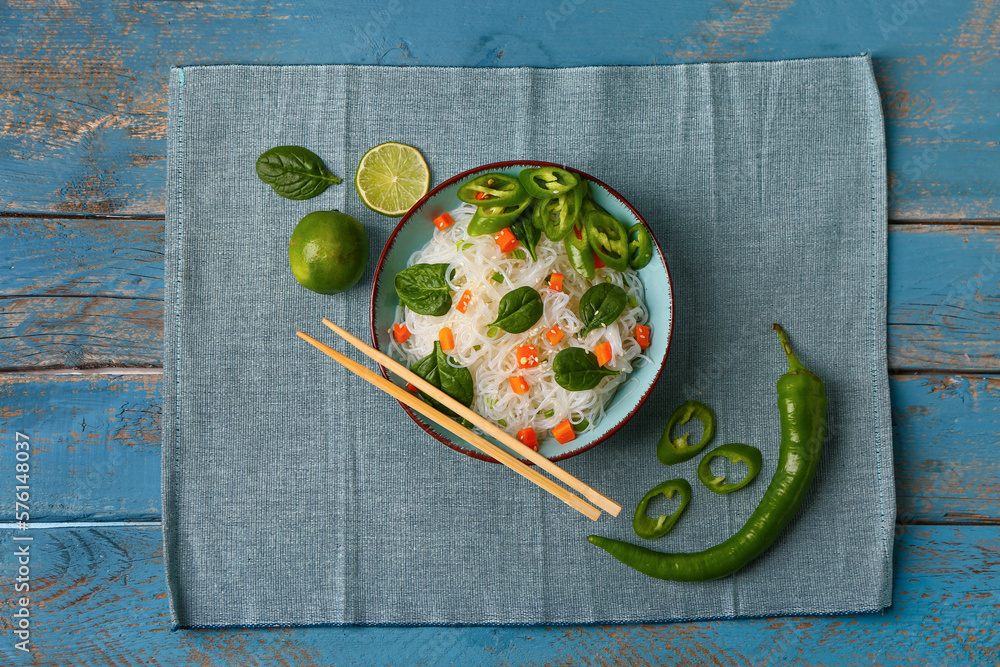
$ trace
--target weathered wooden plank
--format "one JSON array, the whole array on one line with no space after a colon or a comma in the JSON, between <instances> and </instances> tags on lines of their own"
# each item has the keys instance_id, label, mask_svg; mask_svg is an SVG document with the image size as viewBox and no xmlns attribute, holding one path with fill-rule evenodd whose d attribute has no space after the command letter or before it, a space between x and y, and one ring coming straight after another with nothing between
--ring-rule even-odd
<instances>
[{"instance_id":1,"label":"weathered wooden plank","mask_svg":"<svg viewBox=\"0 0 1000 667\"><path fill-rule=\"evenodd\" d=\"M117 219L0 217L0 270L4 273L0 296L0 368L61 367L87 367L107 365L145 366L162 364L163 290L163 221L155 220L138 221Z\"/></svg>"},{"instance_id":2,"label":"weathered wooden plank","mask_svg":"<svg viewBox=\"0 0 1000 667\"><path fill-rule=\"evenodd\" d=\"M105 366L154 366L162 364L163 239L161 222L70 219L0 218L0 267L14 267L0 289L0 369ZM1000 227L963 225L890 225L889 244L889 366L897 370L1000 371Z\"/></svg>"},{"instance_id":3,"label":"weathered wooden plank","mask_svg":"<svg viewBox=\"0 0 1000 667\"><path fill-rule=\"evenodd\" d=\"M902 524L932 522L1000 523L1000 376L912 375L895 375L891 381L897 511L897 522Z\"/></svg>"},{"instance_id":4,"label":"weathered wooden plank","mask_svg":"<svg viewBox=\"0 0 1000 667\"><path fill-rule=\"evenodd\" d=\"M800 617L678 623L646 626L341 628L328 627L170 632L159 529L146 527L64 528L17 531L18 536L30 536L32 658L36 664L106 665L111 664L197 664L207 667L236 664L327 665L611 665L708 664L724 666L795 664L907 665L915 655L922 664L993 665L1000 659L1000 629L995 622L1000 586L1000 531L991 527L903 527L896 531L894 605L882 614L833 617ZM6 641L0 643L5 665L28 660L13 647L10 610L0 621ZM15 559L9 556L0 565L6 582L14 580ZM11 544L11 530L2 530L3 542Z\"/></svg>"},{"instance_id":5,"label":"weathered wooden plank","mask_svg":"<svg viewBox=\"0 0 1000 667\"><path fill-rule=\"evenodd\" d=\"M1000 371L1000 227L955 225L893 225L889 237L889 286L888 311L889 362L890 368L989 371Z\"/></svg>"},{"instance_id":6,"label":"weathered wooden plank","mask_svg":"<svg viewBox=\"0 0 1000 667\"><path fill-rule=\"evenodd\" d=\"M5 297L18 296L72 297L105 296L116 298L160 299L163 295L163 246L164 224L161 220L148 220L40 218L22 218L0 217L0 273L3 277L1 295Z\"/></svg>"},{"instance_id":7,"label":"weathered wooden plank","mask_svg":"<svg viewBox=\"0 0 1000 667\"><path fill-rule=\"evenodd\" d=\"M63 297L31 296L15 297L0 298L0 369L6 370L54 367L75 368L89 368L105 366L157 366L162 365L163 303L161 298L136 299L95 296Z\"/></svg>"},{"instance_id":8,"label":"weathered wooden plank","mask_svg":"<svg viewBox=\"0 0 1000 667\"><path fill-rule=\"evenodd\" d=\"M0 459L13 463L13 444L16 430L30 436L33 449L32 476L32 515L35 521L107 520L155 520L160 518L160 376L50 376L0 374ZM1000 376L898 375L891 378L898 515L900 524L1000 522L1000 459L995 452L1000 439ZM0 521L13 521L13 507L0 505Z\"/></svg>"},{"instance_id":9,"label":"weathered wooden plank","mask_svg":"<svg viewBox=\"0 0 1000 667\"><path fill-rule=\"evenodd\" d=\"M160 385L163 377L148 375L114 376L60 376L0 375L0 450L9 470L14 470L14 440L27 436L30 447L31 518L35 521L95 520L159 520L160 513ZM13 507L6 507L0 514L0 521L14 520Z\"/></svg>"},{"instance_id":10,"label":"weathered wooden plank","mask_svg":"<svg viewBox=\"0 0 1000 667\"><path fill-rule=\"evenodd\" d=\"M797 2L773 0L673 3L668 11L652 0L599 7L579 0L556 3L507 2L483 12L470 12L459 2L416 4L394 0L351 3L299 2L293 12L261 0L247 3L228 0L207 4L78 0L42 5L35 0L14 0L3 9L4 44L0 64L0 210L137 214L163 212L167 68L173 64L220 63L354 63L363 64L563 67L602 64L646 64L839 55L872 52L886 110L890 181L890 213L896 219L994 219L1000 217L995 169L1000 125L989 83L1000 75L997 47L1000 8L994 0L948 3ZM324 25L322 40L303 26Z\"/></svg>"}]
</instances>

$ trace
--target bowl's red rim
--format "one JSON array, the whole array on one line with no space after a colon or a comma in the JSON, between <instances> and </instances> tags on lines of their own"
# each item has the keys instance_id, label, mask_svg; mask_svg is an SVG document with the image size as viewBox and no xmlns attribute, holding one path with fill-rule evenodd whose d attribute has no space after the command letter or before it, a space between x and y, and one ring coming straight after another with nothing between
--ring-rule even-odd
<instances>
[{"instance_id":1,"label":"bowl's red rim","mask_svg":"<svg viewBox=\"0 0 1000 667\"><path fill-rule=\"evenodd\" d=\"M526 160L513 160L487 164L464 171L444 181L433 188L409 209L391 233L381 253L373 275L372 288L369 307L369 315L372 344L376 349L380 349L375 320L375 312L380 278L385 260L395 242L397 235L416 212L432 197L442 190L477 173L521 166L541 167L546 166L559 167L575 173L602 187L622 204L650 231L650 235L664 265L670 294L670 330L665 352L652 382L631 411L603 435L587 445L564 453L549 459L554 462L570 458L588 450L605 441L623 427L640 409L654 389L663 371L669 354L675 327L675 307L674 292L671 274L659 242L649 225L639 213L622 195L602 181L582 171L566 165L542 161ZM453 450L479 460L496 463L494 459L476 450L465 448L440 435L407 406L400 402L400 406L424 431ZM386 368L379 365L379 370L384 377L392 379ZM530 461L521 461L531 465Z\"/></svg>"}]
</instances>

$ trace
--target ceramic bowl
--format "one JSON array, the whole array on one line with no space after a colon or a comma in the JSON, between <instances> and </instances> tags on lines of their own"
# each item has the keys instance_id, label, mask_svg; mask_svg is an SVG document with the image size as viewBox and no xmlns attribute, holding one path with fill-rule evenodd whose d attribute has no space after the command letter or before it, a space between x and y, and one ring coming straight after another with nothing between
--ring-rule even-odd
<instances>
[{"instance_id":1,"label":"ceramic bowl","mask_svg":"<svg viewBox=\"0 0 1000 667\"><path fill-rule=\"evenodd\" d=\"M612 398L600 423L565 444L560 444L549 434L540 443L540 453L554 461L565 459L590 449L610 437L635 415L651 392L665 364L673 331L674 315L672 282L662 251L653 233L654 254L650 263L638 272L644 287L647 308L650 313L651 345L644 353L653 361L634 370ZM409 257L430 240L435 230L432 219L461 205L456 193L461 183L481 173L498 172L516 175L522 168L542 166L563 166L537 161L514 161L489 164L459 174L438 185L412 207L392 232L379 259L374 276L370 305L371 330L373 345L387 354L391 328L399 302L394 286L395 275L407 267ZM594 200L627 227L637 222L646 224L638 212L617 192L599 180L569 167L563 167L588 180ZM455 451L492 463L492 459L401 405L406 412L422 429ZM399 378L386 374L401 387L407 384Z\"/></svg>"}]
</instances>

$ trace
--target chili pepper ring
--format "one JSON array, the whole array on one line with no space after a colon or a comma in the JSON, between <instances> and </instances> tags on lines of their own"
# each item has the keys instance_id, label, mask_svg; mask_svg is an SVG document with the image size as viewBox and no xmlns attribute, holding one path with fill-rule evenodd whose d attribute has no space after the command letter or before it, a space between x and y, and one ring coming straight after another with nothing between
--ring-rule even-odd
<instances>
[{"instance_id":1,"label":"chili pepper ring","mask_svg":"<svg viewBox=\"0 0 1000 667\"><path fill-rule=\"evenodd\" d=\"M689 400L680 405L671 415L657 446L657 457L665 466L684 462L698 454L711 440L714 436L715 426L715 415L711 408L705 404L695 400ZM692 446L689 441L690 434L686 433L678 438L671 438L671 433L676 425L685 425L693 417L702 422L703 428L703 434L701 440Z\"/></svg>"},{"instance_id":2,"label":"chili pepper ring","mask_svg":"<svg viewBox=\"0 0 1000 667\"><path fill-rule=\"evenodd\" d=\"M667 535L687 508L691 500L692 492L690 484L684 478L678 478L665 481L647 492L638 504L633 517L633 529L637 536L646 539L654 539ZM669 501L675 494L679 495L681 500L679 507L675 512L669 515L661 515L655 519L647 515L647 509L650 502L657 496L662 495Z\"/></svg>"},{"instance_id":3,"label":"chili pepper ring","mask_svg":"<svg viewBox=\"0 0 1000 667\"><path fill-rule=\"evenodd\" d=\"M719 494L727 494L742 489L755 479L762 465L762 454L758 448L739 443L730 443L719 446L704 456L697 469L698 477L709 490ZM733 463L742 462L749 468L741 481L733 483L725 483L725 475L718 477L713 474L710 469L711 461L718 457L728 458Z\"/></svg>"},{"instance_id":4,"label":"chili pepper ring","mask_svg":"<svg viewBox=\"0 0 1000 667\"><path fill-rule=\"evenodd\" d=\"M796 514L809 490L819 462L826 432L827 400L824 382L800 362L792 350L786 334L779 325L775 324L783 349L788 359L789 369L777 382L778 406L780 415L781 437L777 469L760 503L742 528L731 537L721 543L697 553L664 553L619 540L592 535L587 540L606 551L623 563L649 576L665 580L686 581L706 581L727 576L739 570L766 550Z\"/></svg>"}]
</instances>

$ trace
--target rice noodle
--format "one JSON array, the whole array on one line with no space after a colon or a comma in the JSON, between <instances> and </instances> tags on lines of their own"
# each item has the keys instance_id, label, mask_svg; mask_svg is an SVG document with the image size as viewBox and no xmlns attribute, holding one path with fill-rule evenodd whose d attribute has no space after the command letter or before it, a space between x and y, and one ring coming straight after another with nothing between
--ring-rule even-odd
<instances>
[{"instance_id":1,"label":"rice noodle","mask_svg":"<svg viewBox=\"0 0 1000 667\"><path fill-rule=\"evenodd\" d=\"M453 308L443 316L423 316L399 305L394 323L404 323L412 334L402 345L397 343L389 330L389 353L409 366L431 353L441 327L451 327L456 345L448 354L471 371L475 383L472 410L498 424L511 434L528 427L534 428L539 438L568 417L574 425L587 420L589 429L601 422L607 404L635 366L649 362L634 338L635 325L647 322L643 288L636 272L630 269L623 273L608 268L598 269L592 282L585 279L572 268L562 243L553 243L543 236L536 249L537 262L527 256L522 260L501 252L491 235L468 237L466 230L476 207L466 204L450 212L456 223L443 231L435 229L432 240L409 258L408 266L419 263L448 263L455 273L450 281L456 303L467 288L473 296L465 314ZM614 356L608 367L621 373L604 378L592 391L568 391L556 384L550 364L559 350L575 345L591 351L605 339L610 342ZM581 296L592 286L607 280L619 286L634 300L611 326L596 328L581 340L574 335L584 327L577 314ZM492 339L486 334L495 319L500 299L510 290L526 285L538 290L544 305L542 318L528 331L515 335L499 330ZM529 343L536 345L541 363L536 368L518 369L515 357L516 346ZM515 375L523 376L530 388L526 394L515 394L508 381ZM547 288L546 277L556 272L565 276L561 293ZM553 346L544 334L555 324L565 333L561 343ZM504 276L502 284L492 279L496 272Z\"/></svg>"}]
</instances>

